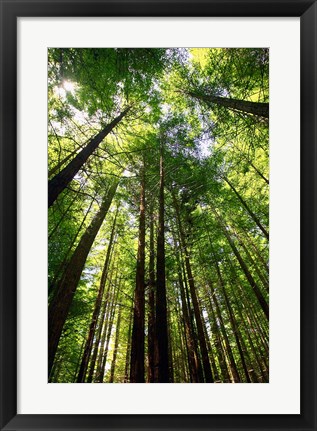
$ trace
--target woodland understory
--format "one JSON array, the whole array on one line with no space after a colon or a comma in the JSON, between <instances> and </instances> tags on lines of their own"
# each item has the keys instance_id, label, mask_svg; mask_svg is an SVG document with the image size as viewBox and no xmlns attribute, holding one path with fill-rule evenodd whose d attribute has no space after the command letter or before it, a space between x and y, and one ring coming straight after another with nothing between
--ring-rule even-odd
<instances>
[{"instance_id":1,"label":"woodland understory","mask_svg":"<svg viewBox=\"0 0 317 431\"><path fill-rule=\"evenodd\" d=\"M62 383L267 383L269 379L269 50L259 48L110 48L50 48L48 52L48 382Z\"/></svg>"}]
</instances>

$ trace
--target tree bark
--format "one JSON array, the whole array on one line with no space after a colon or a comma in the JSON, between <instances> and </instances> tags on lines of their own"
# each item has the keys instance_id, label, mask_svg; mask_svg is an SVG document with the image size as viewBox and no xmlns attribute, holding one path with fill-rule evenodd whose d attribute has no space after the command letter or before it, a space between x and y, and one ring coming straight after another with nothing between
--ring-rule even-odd
<instances>
[{"instance_id":1,"label":"tree bark","mask_svg":"<svg viewBox=\"0 0 317 431\"><path fill-rule=\"evenodd\" d=\"M127 345L126 349L125 366L125 372L124 383L127 383L129 380L129 368L131 353L131 334L132 330L133 314L133 308L132 306L129 312L129 324L127 336Z\"/></svg>"},{"instance_id":2,"label":"tree bark","mask_svg":"<svg viewBox=\"0 0 317 431\"><path fill-rule=\"evenodd\" d=\"M249 207L247 204L237 191L233 185L228 179L229 178L224 177L224 179L233 191L248 213L259 228L263 233L267 239L268 241L269 239L269 234L267 230L265 229L261 223L258 218Z\"/></svg>"},{"instance_id":3,"label":"tree bark","mask_svg":"<svg viewBox=\"0 0 317 431\"><path fill-rule=\"evenodd\" d=\"M70 260L60 282L55 295L49 307L48 314L48 367L49 375L51 370L61 334L65 322L79 281L88 255L94 240L107 213L118 185L118 181L111 186L104 199L98 212L83 235Z\"/></svg>"},{"instance_id":4,"label":"tree bark","mask_svg":"<svg viewBox=\"0 0 317 431\"><path fill-rule=\"evenodd\" d=\"M188 308L186 301L185 291L180 260L179 252L180 251L176 250L176 257L178 269L177 268L179 286L180 290L181 300L182 313L184 325L185 337L188 356L189 369L191 382L196 383L201 382L199 370L200 366L200 362L199 355L197 351L197 347L195 343Z\"/></svg>"},{"instance_id":5,"label":"tree bark","mask_svg":"<svg viewBox=\"0 0 317 431\"><path fill-rule=\"evenodd\" d=\"M145 168L143 164L141 178L140 206L139 219L139 232L137 257L136 274L136 285L134 297L134 314L132 334L131 356L130 371L130 383L144 383L145 379L144 374L144 364L145 322Z\"/></svg>"},{"instance_id":6,"label":"tree bark","mask_svg":"<svg viewBox=\"0 0 317 431\"><path fill-rule=\"evenodd\" d=\"M110 376L109 383L113 383L114 379L114 375L116 363L118 348L119 343L119 339L121 320L121 312L122 310L120 304L118 305L119 309L116 327L116 333L114 346L112 364L111 362Z\"/></svg>"},{"instance_id":7,"label":"tree bark","mask_svg":"<svg viewBox=\"0 0 317 431\"><path fill-rule=\"evenodd\" d=\"M175 209L179 230L181 243L184 253L187 276L192 301L194 310L195 317L197 328L198 336L202 359L205 381L209 383L214 381L212 374L206 342L205 335L203 329L203 323L201 319L201 314L195 287L194 279L191 268L187 246L185 238L185 233L182 226L179 209L178 203L174 192L173 194L173 198Z\"/></svg>"},{"instance_id":8,"label":"tree bark","mask_svg":"<svg viewBox=\"0 0 317 431\"><path fill-rule=\"evenodd\" d=\"M154 382L155 354L155 338L156 334L155 327L155 261L154 238L154 231L153 208L153 204L151 208L150 221L150 233L149 244L150 248L149 265L149 281L148 308L149 308L148 315L148 380L151 384Z\"/></svg>"},{"instance_id":9,"label":"tree bark","mask_svg":"<svg viewBox=\"0 0 317 431\"><path fill-rule=\"evenodd\" d=\"M223 107L236 111L244 112L250 114L266 118L269 118L269 103L265 103L257 102L247 101L231 98L209 95L204 95L193 92L188 92L187 94L199 100L209 103L216 104Z\"/></svg>"},{"instance_id":10,"label":"tree bark","mask_svg":"<svg viewBox=\"0 0 317 431\"><path fill-rule=\"evenodd\" d=\"M101 307L101 304L104 293L107 278L110 259L112 245L114 237L115 232L116 222L118 211L118 207L117 209L112 228L108 246L104 265L103 270L101 277L99 291L96 300L88 335L86 342L84 351L82 359L77 378L77 383L84 382L84 381L92 348L94 336Z\"/></svg>"},{"instance_id":11,"label":"tree bark","mask_svg":"<svg viewBox=\"0 0 317 431\"><path fill-rule=\"evenodd\" d=\"M87 160L97 148L102 141L113 129L121 120L128 112L130 108L127 108L117 117L93 138L89 142L74 158L64 169L51 179L48 183L48 207L51 207L59 195L66 187L74 177Z\"/></svg>"},{"instance_id":12,"label":"tree bark","mask_svg":"<svg viewBox=\"0 0 317 431\"><path fill-rule=\"evenodd\" d=\"M217 216L219 222L222 228L223 232L229 243L233 252L235 255L248 281L254 292L264 313L269 321L269 307L265 299L262 294L260 289L252 276L233 241L230 235L227 231L226 228L219 219L219 216Z\"/></svg>"},{"instance_id":13,"label":"tree bark","mask_svg":"<svg viewBox=\"0 0 317 431\"><path fill-rule=\"evenodd\" d=\"M167 318L166 282L165 277L165 234L164 211L164 173L163 150L163 144L161 144L160 159L160 174L159 197L159 217L158 224L157 247L156 289L156 339L157 341L155 347L155 381L162 383L169 383L168 341Z\"/></svg>"}]
</instances>

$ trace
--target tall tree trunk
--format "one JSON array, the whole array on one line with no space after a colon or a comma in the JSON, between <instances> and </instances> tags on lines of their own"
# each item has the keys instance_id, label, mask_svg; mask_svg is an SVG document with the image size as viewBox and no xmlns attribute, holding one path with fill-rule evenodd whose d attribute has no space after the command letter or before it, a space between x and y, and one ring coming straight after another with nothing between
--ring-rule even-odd
<instances>
[{"instance_id":1,"label":"tall tree trunk","mask_svg":"<svg viewBox=\"0 0 317 431\"><path fill-rule=\"evenodd\" d=\"M203 95L198 93L192 92L186 93L190 96L208 103L216 104L223 107L236 111L239 111L266 118L269 118L269 103L265 103L248 101L211 95Z\"/></svg>"},{"instance_id":2,"label":"tall tree trunk","mask_svg":"<svg viewBox=\"0 0 317 431\"><path fill-rule=\"evenodd\" d=\"M114 379L114 375L116 363L117 354L118 350L119 340L120 329L121 321L121 313L122 309L120 304L118 305L119 309L116 327L116 333L114 346L113 353L113 357L111 365L109 383L113 383Z\"/></svg>"},{"instance_id":3,"label":"tall tree trunk","mask_svg":"<svg viewBox=\"0 0 317 431\"><path fill-rule=\"evenodd\" d=\"M89 142L74 158L64 169L51 179L48 183L48 207L52 206L55 201L59 195L66 187L74 177L87 160L97 148L102 141L113 129L121 120L128 112L130 108L127 108L117 117L93 138Z\"/></svg>"},{"instance_id":4,"label":"tall tree trunk","mask_svg":"<svg viewBox=\"0 0 317 431\"><path fill-rule=\"evenodd\" d=\"M117 217L118 211L118 207L117 209L112 228L108 246L104 265L102 274L101 276L100 285L93 312L92 319L90 324L88 336L86 342L84 351L80 367L77 378L77 383L84 382L85 377L92 348L97 322L101 308L101 304L104 293L107 277L109 266L111 252L115 231Z\"/></svg>"},{"instance_id":5,"label":"tall tree trunk","mask_svg":"<svg viewBox=\"0 0 317 431\"><path fill-rule=\"evenodd\" d=\"M107 276L108 286L104 294L103 304L102 307L99 319L98 318L97 326L96 330L97 334L95 338L91 357L89 367L89 372L86 381L90 384L93 380L99 348L100 344L104 345L104 341L102 338L103 334L103 330L104 324L107 319L107 315L110 304L110 299L112 286L111 283L113 268L111 268L109 276Z\"/></svg>"},{"instance_id":6,"label":"tall tree trunk","mask_svg":"<svg viewBox=\"0 0 317 431\"><path fill-rule=\"evenodd\" d=\"M144 364L145 322L145 168L144 164L142 168L141 181L140 208L139 219L139 232L137 257L136 274L136 285L134 297L134 314L132 334L131 356L130 373L130 383L144 383L145 379L144 374Z\"/></svg>"},{"instance_id":7,"label":"tall tree trunk","mask_svg":"<svg viewBox=\"0 0 317 431\"><path fill-rule=\"evenodd\" d=\"M48 294L49 303L50 303L53 292L58 284L58 280L60 279L61 274L63 274L66 267L67 267L69 256L73 247L82 228L83 227L87 217L90 212L92 205L94 201L92 200L79 227L76 232L66 252L62 262L60 264L55 272L54 279L49 283Z\"/></svg>"},{"instance_id":8,"label":"tall tree trunk","mask_svg":"<svg viewBox=\"0 0 317 431\"><path fill-rule=\"evenodd\" d=\"M149 244L150 248L149 265L149 284L148 288L149 292L148 297L148 381L153 384L154 380L155 338L156 334L155 327L155 261L154 238L154 223L153 206L152 204L150 214L150 233Z\"/></svg>"},{"instance_id":9,"label":"tall tree trunk","mask_svg":"<svg viewBox=\"0 0 317 431\"><path fill-rule=\"evenodd\" d=\"M106 367L107 360L109 349L109 345L113 326L114 322L115 310L116 312L118 298L120 290L120 281L118 286L117 284L118 276L118 270L117 268L116 279L115 277L113 296L110 309L110 316L108 322L107 328L106 343L104 351L101 351L101 359L99 371L94 382L103 383Z\"/></svg>"},{"instance_id":10,"label":"tall tree trunk","mask_svg":"<svg viewBox=\"0 0 317 431\"><path fill-rule=\"evenodd\" d=\"M223 223L223 221L220 217L215 210L212 210L216 217L228 242L240 265L247 279L255 294L264 313L269 321L269 308L268 304L263 296L259 287L249 271L247 266L241 256L230 235Z\"/></svg>"},{"instance_id":11,"label":"tall tree trunk","mask_svg":"<svg viewBox=\"0 0 317 431\"><path fill-rule=\"evenodd\" d=\"M180 290L182 311L183 319L184 323L185 337L188 356L189 369L191 382L196 383L200 382L199 374L200 362L199 355L197 351L197 347L194 340L193 331L191 325L189 313L188 308L186 301L185 291L180 260L179 252L180 251L176 250L176 257L178 269L177 268L179 286ZM174 242L176 242L175 237L174 238Z\"/></svg>"},{"instance_id":12,"label":"tall tree trunk","mask_svg":"<svg viewBox=\"0 0 317 431\"><path fill-rule=\"evenodd\" d=\"M107 213L118 185L118 181L112 185L104 198L99 210L91 222L81 239L72 256L61 280L55 295L49 307L48 314L48 369L49 375L51 370L61 334L65 322L75 293L88 255L94 240Z\"/></svg>"},{"instance_id":13,"label":"tall tree trunk","mask_svg":"<svg viewBox=\"0 0 317 431\"><path fill-rule=\"evenodd\" d=\"M129 369L131 353L131 335L132 331L133 315L133 311L134 309L132 304L130 311L129 309L129 325L127 337L127 349L125 357L124 379L124 383L128 383L129 379Z\"/></svg>"},{"instance_id":14,"label":"tall tree trunk","mask_svg":"<svg viewBox=\"0 0 317 431\"><path fill-rule=\"evenodd\" d=\"M269 239L269 234L268 232L263 226L256 215L254 214L248 205L237 191L233 185L228 179L229 178L224 177L224 179L233 191L243 206L256 224L263 233L267 239L268 241Z\"/></svg>"},{"instance_id":15,"label":"tall tree trunk","mask_svg":"<svg viewBox=\"0 0 317 431\"><path fill-rule=\"evenodd\" d=\"M217 257L213 251L215 263L216 270L221 288L223 293L226 305L228 310L230 323L232 328L240 356L242 365L247 382L249 383L251 382L243 352L241 344L239 335L240 333L238 329L233 311L226 290L224 282L218 263Z\"/></svg>"},{"instance_id":16,"label":"tall tree trunk","mask_svg":"<svg viewBox=\"0 0 317 431\"><path fill-rule=\"evenodd\" d=\"M133 318L133 313L134 309L132 305L130 312L129 310L129 324L127 336L127 346L126 350L125 367L124 381L126 384L129 380L129 368L131 353L131 337Z\"/></svg>"},{"instance_id":17,"label":"tall tree trunk","mask_svg":"<svg viewBox=\"0 0 317 431\"><path fill-rule=\"evenodd\" d=\"M155 382L169 383L168 339L167 320L166 280L165 279L165 234L164 211L164 173L163 150L163 143L161 143L160 166L159 204L159 217L158 224L157 247L156 289L156 326L155 363Z\"/></svg>"},{"instance_id":18,"label":"tall tree trunk","mask_svg":"<svg viewBox=\"0 0 317 431\"><path fill-rule=\"evenodd\" d=\"M266 183L267 184L269 185L269 180L255 167L257 166L253 166L255 165L251 163L253 162L249 162L251 167L255 170L255 171Z\"/></svg>"},{"instance_id":19,"label":"tall tree trunk","mask_svg":"<svg viewBox=\"0 0 317 431\"><path fill-rule=\"evenodd\" d=\"M82 185L76 192L70 202L66 209L63 212L58 222L56 223L51 231L48 235L48 241L50 241L54 234L56 232L60 225L63 221L68 212L72 207L74 203L77 199L78 201L78 195L82 187Z\"/></svg>"},{"instance_id":20,"label":"tall tree trunk","mask_svg":"<svg viewBox=\"0 0 317 431\"><path fill-rule=\"evenodd\" d=\"M55 173L59 171L62 166L69 160L73 157L74 157L78 150L78 148L77 148L70 153L62 160L57 163L51 170L49 170L48 174L48 178L49 178L55 174Z\"/></svg>"},{"instance_id":21,"label":"tall tree trunk","mask_svg":"<svg viewBox=\"0 0 317 431\"><path fill-rule=\"evenodd\" d=\"M210 290L211 288L212 299L216 309L217 318L219 322L220 329L223 337L226 351L227 356L228 355L231 374L234 382L238 383L241 381L239 373L228 337L223 319L223 314L221 311L216 293L213 285L210 280L209 284Z\"/></svg>"},{"instance_id":22,"label":"tall tree trunk","mask_svg":"<svg viewBox=\"0 0 317 431\"><path fill-rule=\"evenodd\" d=\"M185 233L182 226L179 209L178 203L174 192L173 194L173 198L178 225L179 229L180 237L182 248L184 252L185 262L189 287L194 310L195 317L197 328L199 342L201 353L204 372L205 380L207 383L213 382L213 378L210 364L207 346L204 332L203 327L203 323L201 319L201 314L195 287L194 279L191 268L187 246L185 238Z\"/></svg>"},{"instance_id":23,"label":"tall tree trunk","mask_svg":"<svg viewBox=\"0 0 317 431\"><path fill-rule=\"evenodd\" d=\"M269 308L268 304L262 294L261 291L246 265L239 252L232 239L225 228L224 227L223 231L241 267L247 279L255 294L264 313L268 320L269 320Z\"/></svg>"}]
</instances>

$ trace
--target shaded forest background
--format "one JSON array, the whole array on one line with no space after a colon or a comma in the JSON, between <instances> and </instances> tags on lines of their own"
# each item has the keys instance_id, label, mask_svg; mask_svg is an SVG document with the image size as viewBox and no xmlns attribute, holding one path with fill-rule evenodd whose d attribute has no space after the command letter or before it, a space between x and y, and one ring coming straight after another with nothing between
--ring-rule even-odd
<instances>
[{"instance_id":1,"label":"shaded forest background","mask_svg":"<svg viewBox=\"0 0 317 431\"><path fill-rule=\"evenodd\" d=\"M48 301L48 377L50 382L151 382L230 382L263 383L269 381L269 137L269 51L261 48L233 49L180 48L176 49L63 49L48 49Z\"/></svg>"}]
</instances>

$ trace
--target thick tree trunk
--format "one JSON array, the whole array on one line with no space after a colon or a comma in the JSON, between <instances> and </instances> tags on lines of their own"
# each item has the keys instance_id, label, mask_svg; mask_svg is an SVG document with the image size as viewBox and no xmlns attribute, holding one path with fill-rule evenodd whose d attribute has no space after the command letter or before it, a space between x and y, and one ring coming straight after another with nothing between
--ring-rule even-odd
<instances>
[{"instance_id":1,"label":"thick tree trunk","mask_svg":"<svg viewBox=\"0 0 317 431\"><path fill-rule=\"evenodd\" d=\"M84 351L80 367L77 378L77 383L84 382L89 360L91 353L96 327L101 307L101 304L104 293L107 277L109 266L111 251L115 232L116 222L118 211L117 209L112 228L108 246L104 266L103 271L101 276L100 285L98 293L96 300L88 335L86 342Z\"/></svg>"},{"instance_id":2,"label":"thick tree trunk","mask_svg":"<svg viewBox=\"0 0 317 431\"><path fill-rule=\"evenodd\" d=\"M136 274L136 285L134 297L134 314L132 334L131 356L130 373L130 383L144 383L145 379L144 374L144 362L145 324L145 178L144 165L142 169L141 180L140 209L139 218L139 232L137 257Z\"/></svg>"},{"instance_id":3,"label":"thick tree trunk","mask_svg":"<svg viewBox=\"0 0 317 431\"><path fill-rule=\"evenodd\" d=\"M237 191L233 185L228 179L229 178L224 177L224 179L233 191L237 197L248 213L259 228L263 233L267 239L268 241L269 239L269 234L268 232L263 226L256 215L255 215L244 200Z\"/></svg>"},{"instance_id":4,"label":"thick tree trunk","mask_svg":"<svg viewBox=\"0 0 317 431\"><path fill-rule=\"evenodd\" d=\"M164 211L164 174L163 151L163 144L161 144L160 167L159 203L159 217L158 224L157 247L156 289L156 339L157 341L155 345L155 381L161 383L168 383L169 381L168 341L167 318L166 282L165 277L165 234Z\"/></svg>"},{"instance_id":5,"label":"thick tree trunk","mask_svg":"<svg viewBox=\"0 0 317 431\"><path fill-rule=\"evenodd\" d=\"M49 307L48 314L48 370L50 374L61 333L65 322L75 293L88 255L94 240L107 213L118 185L118 183L114 183L110 188L104 199L98 212L83 235L70 260L66 268L55 295Z\"/></svg>"},{"instance_id":6,"label":"thick tree trunk","mask_svg":"<svg viewBox=\"0 0 317 431\"><path fill-rule=\"evenodd\" d=\"M130 108L128 108L124 111L117 117L108 125L93 138L89 142L86 147L83 148L67 166L60 172L48 182L48 207L52 206L55 201L59 195L66 187L74 177L87 160L97 148L104 138L106 137L128 112Z\"/></svg>"},{"instance_id":7,"label":"thick tree trunk","mask_svg":"<svg viewBox=\"0 0 317 431\"><path fill-rule=\"evenodd\" d=\"M187 92L190 96L208 103L216 104L223 107L236 111L244 112L250 114L266 118L269 118L269 103L265 103L257 102L247 101L231 98L209 95L204 95L193 92Z\"/></svg>"}]
</instances>

